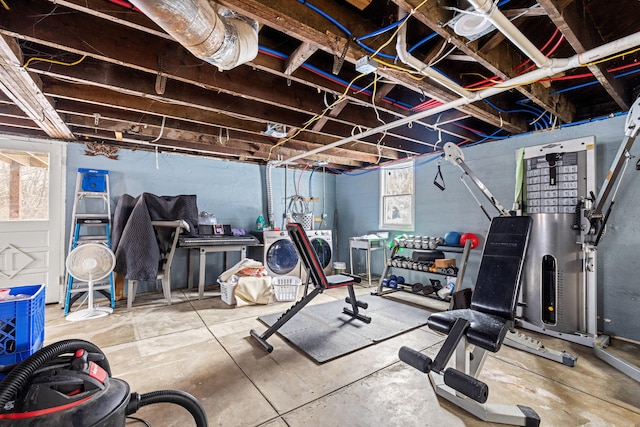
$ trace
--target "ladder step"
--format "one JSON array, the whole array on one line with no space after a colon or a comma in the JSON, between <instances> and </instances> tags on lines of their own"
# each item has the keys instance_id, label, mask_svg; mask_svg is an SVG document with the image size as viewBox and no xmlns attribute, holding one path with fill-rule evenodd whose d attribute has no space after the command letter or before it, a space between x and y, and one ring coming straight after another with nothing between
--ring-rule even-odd
<instances>
[{"instance_id":1,"label":"ladder step","mask_svg":"<svg viewBox=\"0 0 640 427\"><path fill-rule=\"evenodd\" d=\"M84 284L84 286L82 283L78 285L80 286L74 287L67 292L71 293L86 292L88 291L88 284ZM94 284L93 286L93 290L95 291L102 290L110 290L112 285L108 284Z\"/></svg>"},{"instance_id":2,"label":"ladder step","mask_svg":"<svg viewBox=\"0 0 640 427\"><path fill-rule=\"evenodd\" d=\"M109 242L108 236L82 236L75 240L75 243L79 244L86 243L105 243L105 244Z\"/></svg>"},{"instance_id":3,"label":"ladder step","mask_svg":"<svg viewBox=\"0 0 640 427\"><path fill-rule=\"evenodd\" d=\"M110 222L110 219L108 215L104 213L77 213L75 216L76 221L80 223L88 223L105 224Z\"/></svg>"},{"instance_id":4,"label":"ladder step","mask_svg":"<svg viewBox=\"0 0 640 427\"><path fill-rule=\"evenodd\" d=\"M76 197L90 197L103 198L107 195L106 191L79 191L76 193Z\"/></svg>"}]
</instances>

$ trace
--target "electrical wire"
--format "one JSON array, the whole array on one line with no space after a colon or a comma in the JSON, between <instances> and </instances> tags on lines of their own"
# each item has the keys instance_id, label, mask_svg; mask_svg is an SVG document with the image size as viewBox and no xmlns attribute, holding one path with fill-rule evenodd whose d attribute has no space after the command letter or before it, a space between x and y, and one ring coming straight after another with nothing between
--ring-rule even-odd
<instances>
[{"instance_id":1,"label":"electrical wire","mask_svg":"<svg viewBox=\"0 0 640 427\"><path fill-rule=\"evenodd\" d=\"M532 125L538 121L542 115L539 113L542 111L543 115L544 114L543 110L539 110L535 112L525 108L521 109L506 110L499 107L487 99L482 99L485 103L501 113L525 113L532 114L538 118L535 121L530 123ZM546 127L548 127L548 123L547 125Z\"/></svg>"},{"instance_id":2,"label":"electrical wire","mask_svg":"<svg viewBox=\"0 0 640 427\"><path fill-rule=\"evenodd\" d=\"M404 72L411 78L415 80L419 81L423 80L425 76L418 71L400 66L395 64L384 61L376 57L376 61L381 64L388 68ZM374 57L372 54L372 58Z\"/></svg>"},{"instance_id":3,"label":"electrical wire","mask_svg":"<svg viewBox=\"0 0 640 427\"><path fill-rule=\"evenodd\" d=\"M296 194L299 196L301 196L300 185L301 179L303 175L304 172L308 169L309 165L307 163L304 168L300 171L300 174L298 178Z\"/></svg>"},{"instance_id":4,"label":"electrical wire","mask_svg":"<svg viewBox=\"0 0 640 427\"><path fill-rule=\"evenodd\" d=\"M634 53L640 51L640 47L639 47L632 49L603 59L588 63L582 64L580 65L585 67L587 66L596 65L605 62Z\"/></svg>"},{"instance_id":5,"label":"electrical wire","mask_svg":"<svg viewBox=\"0 0 640 427\"><path fill-rule=\"evenodd\" d=\"M408 18L415 13L415 11L424 5L429 0L423 0L420 4L413 9L402 19L380 30L355 40L359 43L364 39L382 34L387 31L394 29L395 30L389 39L378 48L377 50L373 51L372 58L376 56L383 57L386 55L380 53L397 35L402 26L408 22ZM299 0L299 2L305 5L331 22L344 32L348 37L352 37L352 33L343 25L337 20L319 8L311 4L305 0ZM326 109L320 114L313 118L293 135L273 146L269 151L269 159L272 151L275 147L284 143L294 137L313 122L324 116L328 110ZM500 86L501 82L495 82L495 85L467 88L471 91L478 91L490 87L507 88L518 87L534 83L538 80L507 86ZM636 48L601 60L586 64L580 64L583 66L587 66L604 62L638 51L640 48ZM378 58L377 61L390 68L397 69L405 72L414 79L415 71L405 69L394 64L387 63ZM545 113L543 110L531 124L537 128L541 125L537 123L541 121L548 124L544 118ZM554 45L546 55L548 56L556 50L564 39L562 34ZM552 42L555 38L559 30L557 28L552 36L543 47L541 51L545 50ZM423 109L430 108L432 104L423 104L419 104ZM531 60L528 60L513 69L517 69L527 64ZM507 3L510 0L504 0L498 3L498 7ZM353 79L349 84L349 88L356 79L362 76L362 75ZM529 67L519 74L522 74L536 65ZM335 102L340 102L347 92L345 94ZM535 114L533 112L525 109L524 112ZM487 80L491 81L499 76L493 78ZM476 83L471 86L475 86L481 83ZM480 137L485 134L479 133ZM633 74L631 72L624 75Z\"/></svg>"},{"instance_id":6,"label":"electrical wire","mask_svg":"<svg viewBox=\"0 0 640 427\"><path fill-rule=\"evenodd\" d=\"M436 61L435 59L429 62L428 66L432 67L434 66L445 59L453 52L458 48L455 46L454 46L450 49L439 58Z\"/></svg>"},{"instance_id":7,"label":"electrical wire","mask_svg":"<svg viewBox=\"0 0 640 427\"><path fill-rule=\"evenodd\" d=\"M25 64L24 63L23 68L27 68L31 62L35 61L39 61L51 63L59 65L68 66L74 66L79 64L87 57L84 54L81 58L71 63L67 63L60 61L44 58L39 57L35 57L29 58Z\"/></svg>"},{"instance_id":8,"label":"electrical wire","mask_svg":"<svg viewBox=\"0 0 640 427\"><path fill-rule=\"evenodd\" d=\"M567 123L558 126L559 129L576 126L584 124L591 123L627 115L629 111L625 111L595 118L587 119L575 122ZM327 168L332 172L339 175L350 176L359 176L380 170L385 165L378 165L374 167L361 169L354 169L347 171L341 171L334 168ZM469 143L468 139L456 145L466 148L479 144L495 136L499 132L503 130L498 128L494 133L474 142ZM439 158L439 152L432 152L413 157L417 159L427 156L427 160L415 163L416 168ZM403 161L408 159L399 159L391 162ZM520 136L525 135L528 133L526 133L518 135Z\"/></svg>"},{"instance_id":9,"label":"electrical wire","mask_svg":"<svg viewBox=\"0 0 640 427\"><path fill-rule=\"evenodd\" d=\"M540 50L542 52L548 47L559 32L559 28L556 28L552 35L542 47ZM520 64L512 68L512 71L515 71L523 67L524 67L531 62L531 59L526 60Z\"/></svg>"},{"instance_id":10,"label":"electrical wire","mask_svg":"<svg viewBox=\"0 0 640 427\"><path fill-rule=\"evenodd\" d=\"M325 71L306 63L301 64L301 68L306 69L326 79L335 83L340 86L347 87L349 82ZM283 53L277 51L263 46L259 46L259 52L263 54L277 58L281 60L285 60L289 57ZM381 101L405 110L410 110L412 106L406 103L385 96ZM366 88L361 88L355 85L352 85L354 93L356 93L361 91L369 97L370 92L366 91Z\"/></svg>"},{"instance_id":11,"label":"electrical wire","mask_svg":"<svg viewBox=\"0 0 640 427\"><path fill-rule=\"evenodd\" d=\"M424 0L414 8L410 10L407 14L405 18L395 29L393 33L386 42L385 42L373 53L372 58L376 56L381 50L392 42L396 37L398 33L403 26L407 24L409 17L413 15L416 11L430 0Z\"/></svg>"},{"instance_id":12,"label":"electrical wire","mask_svg":"<svg viewBox=\"0 0 640 427\"><path fill-rule=\"evenodd\" d=\"M498 136L496 135L497 131L490 135L488 135L482 132L467 126L458 123L454 123L452 124L456 126L469 131L473 133L478 136L486 138L505 139L510 138L510 136ZM501 132L502 129L497 130Z\"/></svg>"},{"instance_id":13,"label":"electrical wire","mask_svg":"<svg viewBox=\"0 0 640 427\"><path fill-rule=\"evenodd\" d=\"M401 24L404 20L408 19L408 15L403 18L404 19L399 20L380 29L365 35L356 38L355 41L360 41L364 40L368 38L375 37L395 28L396 27Z\"/></svg>"},{"instance_id":14,"label":"electrical wire","mask_svg":"<svg viewBox=\"0 0 640 427\"><path fill-rule=\"evenodd\" d=\"M299 135L302 131L306 129L313 123L325 116L334 106L343 101L352 85L357 80L366 74L358 74L349 84L343 93L332 103L330 107L324 109L322 113L318 114L310 119L303 127L298 129L295 133L283 139L276 144L270 147L268 156L267 161L271 158L272 152L275 148L285 143Z\"/></svg>"},{"instance_id":15,"label":"electrical wire","mask_svg":"<svg viewBox=\"0 0 640 427\"><path fill-rule=\"evenodd\" d=\"M411 53L418 48L418 47L437 36L438 36L438 33L434 32L432 32L432 33L428 35L421 40L419 41L410 48L407 50L410 54ZM407 17L409 16L408 14Z\"/></svg>"}]
</instances>

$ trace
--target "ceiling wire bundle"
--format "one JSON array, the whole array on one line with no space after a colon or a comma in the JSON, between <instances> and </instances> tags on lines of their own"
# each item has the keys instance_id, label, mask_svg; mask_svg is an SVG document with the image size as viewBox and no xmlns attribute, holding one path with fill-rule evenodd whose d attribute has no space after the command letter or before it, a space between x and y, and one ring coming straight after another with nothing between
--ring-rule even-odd
<instances>
[{"instance_id":1,"label":"ceiling wire bundle","mask_svg":"<svg viewBox=\"0 0 640 427\"><path fill-rule=\"evenodd\" d=\"M271 157L273 150L277 147L284 144L299 135L303 130L307 129L310 125L323 117L336 105L344 100L349 90L357 80L366 74L361 73L349 82L344 92L330 105L325 107L323 111L306 122L304 126L288 137L283 139L274 145L270 147L269 153L267 159L268 162ZM350 37L352 33L345 27L318 8L305 1L299 1L320 14L336 25ZM394 38L401 26L408 20L404 19L396 26L396 30L392 36L373 53L372 57L378 55L382 49L388 45ZM378 141L376 145L378 149L378 163L381 158L381 148L380 144L386 134L386 129L382 137ZM380 118L377 110L375 107L375 92L371 96L373 106L378 120L385 124ZM393 68L400 69L409 73L415 73L414 71L390 64L387 64ZM429 0L424 0L421 4L416 7L416 9L425 4ZM374 90L377 77L374 78ZM415 10L411 13L407 15L407 19Z\"/></svg>"},{"instance_id":2,"label":"ceiling wire bundle","mask_svg":"<svg viewBox=\"0 0 640 427\"><path fill-rule=\"evenodd\" d=\"M366 74L358 74L349 84L343 93L329 106L324 109L321 113L316 115L307 121L304 126L298 129L292 134L270 147L268 156L266 160L269 161L272 155L273 149L284 144L299 135L302 131L307 129L310 125L321 119L323 117L334 107L341 102L345 100L347 94L351 87L357 80Z\"/></svg>"}]
</instances>

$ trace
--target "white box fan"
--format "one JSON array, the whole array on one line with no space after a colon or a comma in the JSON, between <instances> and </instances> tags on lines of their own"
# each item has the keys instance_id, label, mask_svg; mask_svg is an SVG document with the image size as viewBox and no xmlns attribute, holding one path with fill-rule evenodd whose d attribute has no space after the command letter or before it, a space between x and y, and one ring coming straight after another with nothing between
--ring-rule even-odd
<instances>
[{"instance_id":1,"label":"white box fan","mask_svg":"<svg viewBox=\"0 0 640 427\"><path fill-rule=\"evenodd\" d=\"M65 317L70 321L76 321L106 316L114 311L109 307L96 307L93 300L94 286L95 282L103 279L109 275L115 267L115 256L111 249L102 244L96 243L85 243L74 248L69 254L66 259L66 267L69 274L78 281L87 282L88 304L87 308L74 311Z\"/></svg>"}]
</instances>

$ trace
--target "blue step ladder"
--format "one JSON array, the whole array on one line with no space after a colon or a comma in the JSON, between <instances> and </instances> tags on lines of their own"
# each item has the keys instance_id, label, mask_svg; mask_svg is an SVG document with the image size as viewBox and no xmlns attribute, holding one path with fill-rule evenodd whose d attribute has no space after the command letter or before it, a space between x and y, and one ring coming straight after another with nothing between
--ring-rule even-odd
<instances>
[{"instance_id":1,"label":"blue step ladder","mask_svg":"<svg viewBox=\"0 0 640 427\"><path fill-rule=\"evenodd\" d=\"M79 245L86 243L99 243L111 248L111 209L109 183L109 172L105 170L79 168L77 172L74 201L72 213L72 226L69 243L69 253ZM88 284L75 279L67 272L66 281L67 285L65 298L64 315L68 314L73 303L84 294L88 292ZM115 308L115 297L114 274L112 271L104 280L94 284L93 289L109 299L111 308Z\"/></svg>"}]
</instances>

